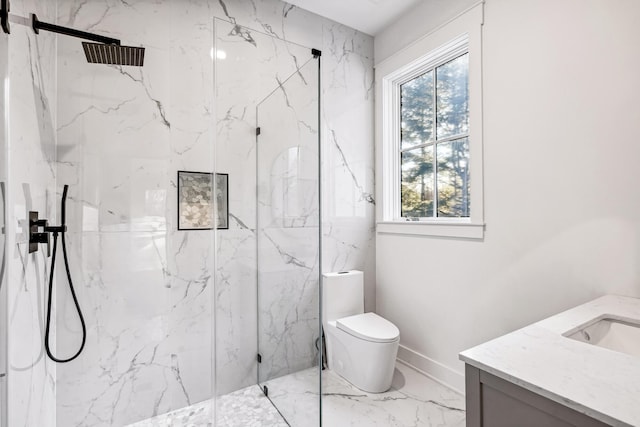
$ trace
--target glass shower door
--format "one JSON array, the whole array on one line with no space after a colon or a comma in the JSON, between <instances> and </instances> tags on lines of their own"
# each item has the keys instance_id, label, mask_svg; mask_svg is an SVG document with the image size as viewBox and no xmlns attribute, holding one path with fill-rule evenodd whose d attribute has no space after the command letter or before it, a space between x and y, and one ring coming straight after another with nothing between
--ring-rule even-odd
<instances>
[{"instance_id":1,"label":"glass shower door","mask_svg":"<svg viewBox=\"0 0 640 427\"><path fill-rule=\"evenodd\" d=\"M319 319L320 231L319 166L319 59L309 53L308 61L284 81L278 80L278 85L257 107L257 146L256 150L257 204L257 225L258 361L258 381L264 392L291 426L312 426L320 420Z\"/></svg>"},{"instance_id":2,"label":"glass shower door","mask_svg":"<svg viewBox=\"0 0 640 427\"><path fill-rule=\"evenodd\" d=\"M8 338L8 322L9 318L8 313L7 288L5 270L6 272L6 241L5 237L6 229L5 213L6 199L6 194L5 190L6 186L6 178L4 164L4 151L0 156L0 160L3 162L0 166L2 168L0 182L0 226L2 231L0 233L0 427L8 427L7 414L7 404L8 394L7 379L8 365L7 360L8 350L7 346Z\"/></svg>"},{"instance_id":3,"label":"glass shower door","mask_svg":"<svg viewBox=\"0 0 640 427\"><path fill-rule=\"evenodd\" d=\"M8 315L7 287L6 282L6 235L7 231L6 214L7 163L7 153L8 149L7 138L7 129L5 121L7 107L5 93L6 84L1 84L0 89L0 209L0 427L8 427L7 416L7 369ZM8 73L8 41L7 37L0 37L0 75L5 83Z\"/></svg>"}]
</instances>

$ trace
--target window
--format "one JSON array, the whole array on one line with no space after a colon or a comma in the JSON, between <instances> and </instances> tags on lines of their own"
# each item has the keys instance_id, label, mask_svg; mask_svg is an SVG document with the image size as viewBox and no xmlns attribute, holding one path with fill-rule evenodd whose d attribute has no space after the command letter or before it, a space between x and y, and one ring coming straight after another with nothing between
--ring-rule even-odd
<instances>
[{"instance_id":1,"label":"window","mask_svg":"<svg viewBox=\"0 0 640 427\"><path fill-rule=\"evenodd\" d=\"M400 95L400 139L399 156L401 164L400 200L401 218L414 219L438 217L469 217L470 206L469 191L469 132L468 53L464 53L456 58L430 69L422 74L399 85Z\"/></svg>"},{"instance_id":2,"label":"window","mask_svg":"<svg viewBox=\"0 0 640 427\"><path fill-rule=\"evenodd\" d=\"M376 140L377 162L376 175L377 201L377 233L424 235L466 238L483 238L484 232L482 149L482 91L481 54L482 4L479 4L376 65L376 116Z\"/></svg>"}]
</instances>

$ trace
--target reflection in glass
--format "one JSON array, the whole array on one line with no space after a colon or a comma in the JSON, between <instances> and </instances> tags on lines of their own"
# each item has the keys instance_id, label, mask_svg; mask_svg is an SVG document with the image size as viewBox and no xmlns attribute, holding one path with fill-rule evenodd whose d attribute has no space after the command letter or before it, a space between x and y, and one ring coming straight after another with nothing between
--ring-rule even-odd
<instances>
[{"instance_id":1,"label":"reflection in glass","mask_svg":"<svg viewBox=\"0 0 640 427\"><path fill-rule=\"evenodd\" d=\"M433 183L434 171L433 146L428 146L402 152L402 169L401 202L402 217L411 217L416 218L433 216L434 202L434 181Z\"/></svg>"},{"instance_id":2,"label":"reflection in glass","mask_svg":"<svg viewBox=\"0 0 640 427\"><path fill-rule=\"evenodd\" d=\"M433 70L405 83L400 86L401 102L401 146L403 149L428 142L432 139L433 133L433 122L434 118L433 109Z\"/></svg>"},{"instance_id":3,"label":"reflection in glass","mask_svg":"<svg viewBox=\"0 0 640 427\"><path fill-rule=\"evenodd\" d=\"M465 54L441 66L436 69L437 85L437 138L440 139L456 135L464 134L468 132L468 117L469 113L468 96L468 54Z\"/></svg>"},{"instance_id":4,"label":"reflection in glass","mask_svg":"<svg viewBox=\"0 0 640 427\"><path fill-rule=\"evenodd\" d=\"M257 366L258 384L290 426L320 426L321 372L319 292L320 288L320 239L321 235L319 184L320 179L319 160L319 58L313 58L306 49L297 58L308 58L305 63L291 68L289 77L285 79L265 98L256 106L256 127L260 129L255 148L255 177L257 186L255 243L257 298L257 349L260 356ZM292 386L305 391L304 422L299 422L300 412L289 392ZM293 53L297 47L282 44L281 48Z\"/></svg>"},{"instance_id":5,"label":"reflection in glass","mask_svg":"<svg viewBox=\"0 0 640 427\"><path fill-rule=\"evenodd\" d=\"M437 179L438 209L437 216L442 217L469 217L469 166L468 162L469 154L469 142L468 138L464 138L445 143L441 143L437 145Z\"/></svg>"},{"instance_id":6,"label":"reflection in glass","mask_svg":"<svg viewBox=\"0 0 640 427\"><path fill-rule=\"evenodd\" d=\"M7 380L6 376L7 370L7 348L8 332L7 328L8 322L8 315L7 287L5 281L6 253L6 226L5 222L6 202L5 183L3 180L0 184L0 427L7 427ZM0 161L0 179L6 179L6 165L3 157ZM3 153L6 152L6 147L2 145ZM0 158L4 155L0 153Z\"/></svg>"}]
</instances>

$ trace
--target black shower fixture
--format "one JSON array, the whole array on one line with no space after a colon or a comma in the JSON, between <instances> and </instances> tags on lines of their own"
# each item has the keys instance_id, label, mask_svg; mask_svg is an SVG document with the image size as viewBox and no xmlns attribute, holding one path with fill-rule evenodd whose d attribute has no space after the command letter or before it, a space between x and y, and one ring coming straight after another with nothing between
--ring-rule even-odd
<instances>
[{"instance_id":1,"label":"black shower fixture","mask_svg":"<svg viewBox=\"0 0 640 427\"><path fill-rule=\"evenodd\" d=\"M42 243L47 244L47 256L51 256L51 264L49 270L49 277L47 299L47 306L44 341L44 346L48 357L52 360L58 363L67 363L72 361L79 357L85 346L87 338L87 329L83 314L76 295L72 279L68 258L65 235L67 231L66 222L66 203L68 190L69 186L64 184L61 202L61 225L57 226L49 226L48 220L38 218L38 212L33 211L29 212L29 244L28 251L31 253L38 251L38 245ZM53 354L50 344L50 335L52 319L52 300L54 293L54 283L58 236L60 235L61 240L64 264L70 292L80 321L82 332L82 341L77 351L73 356L66 358L59 358ZM51 244L50 238L50 234L53 234L53 244ZM54 248L51 254L51 246Z\"/></svg>"},{"instance_id":2,"label":"black shower fixture","mask_svg":"<svg viewBox=\"0 0 640 427\"><path fill-rule=\"evenodd\" d=\"M0 7L0 23L2 28L5 33L10 34L9 16L10 6L9 0L1 0Z\"/></svg>"},{"instance_id":3,"label":"black shower fixture","mask_svg":"<svg viewBox=\"0 0 640 427\"><path fill-rule=\"evenodd\" d=\"M43 30L74 37L92 41L93 43L83 42L83 47L87 61L91 63L115 65L144 66L145 47L122 46L120 40L87 32L40 21L35 14L31 14L31 18L33 31L38 35L40 30ZM0 25L6 34L10 34L9 14L10 8L10 0L0 0Z\"/></svg>"},{"instance_id":4,"label":"black shower fixture","mask_svg":"<svg viewBox=\"0 0 640 427\"><path fill-rule=\"evenodd\" d=\"M83 47L88 63L124 65L135 66L143 66L144 58L145 48L141 47L122 46L118 44L109 44L82 42Z\"/></svg>"},{"instance_id":5,"label":"black shower fixture","mask_svg":"<svg viewBox=\"0 0 640 427\"><path fill-rule=\"evenodd\" d=\"M32 14L32 26L35 33L39 35L39 30L44 30L74 37L86 39L105 44L113 44L120 45L120 40L74 29L60 26L40 21L35 14Z\"/></svg>"},{"instance_id":6,"label":"black shower fixture","mask_svg":"<svg viewBox=\"0 0 640 427\"><path fill-rule=\"evenodd\" d=\"M32 27L36 34L43 30L92 41L93 43L83 42L83 46L87 61L91 63L118 65L143 66L145 49L144 47L122 46L120 40L70 28L60 26L40 21L35 14L32 14Z\"/></svg>"}]
</instances>

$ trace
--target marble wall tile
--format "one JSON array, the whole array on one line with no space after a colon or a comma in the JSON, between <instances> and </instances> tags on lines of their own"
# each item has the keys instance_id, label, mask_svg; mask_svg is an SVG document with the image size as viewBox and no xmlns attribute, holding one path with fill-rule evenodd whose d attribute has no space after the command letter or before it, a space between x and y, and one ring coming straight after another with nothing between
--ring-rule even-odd
<instances>
[{"instance_id":1,"label":"marble wall tile","mask_svg":"<svg viewBox=\"0 0 640 427\"><path fill-rule=\"evenodd\" d=\"M329 21L314 14L279 0L219 0L214 5L214 16L240 26L269 35L276 39L285 40L309 47L320 46L322 39L322 26Z\"/></svg>"},{"instance_id":2,"label":"marble wall tile","mask_svg":"<svg viewBox=\"0 0 640 427\"><path fill-rule=\"evenodd\" d=\"M357 269L364 271L365 287L365 311L375 310L375 228L374 169L373 86L374 82L373 63L373 43L370 37L342 25L330 23L323 27L323 70L322 74L323 90L322 114L323 120L323 192L322 197L323 219L323 272Z\"/></svg>"},{"instance_id":3,"label":"marble wall tile","mask_svg":"<svg viewBox=\"0 0 640 427\"><path fill-rule=\"evenodd\" d=\"M8 369L8 424L12 426L35 425L47 427L55 425L55 394L56 366L44 355L43 336L48 266L45 249L33 254L28 254L28 210L38 210L41 217L55 219L55 139L56 103L55 68L55 38L49 34L35 35L31 28L17 19L12 25L11 37L8 41L8 74L10 115L9 120L9 158L6 236L7 240L8 296L8 334L9 340ZM55 1L26 0L12 5L12 15L16 18L28 17L30 13L35 13L44 20L55 19ZM55 349L55 334L51 340Z\"/></svg>"}]
</instances>

